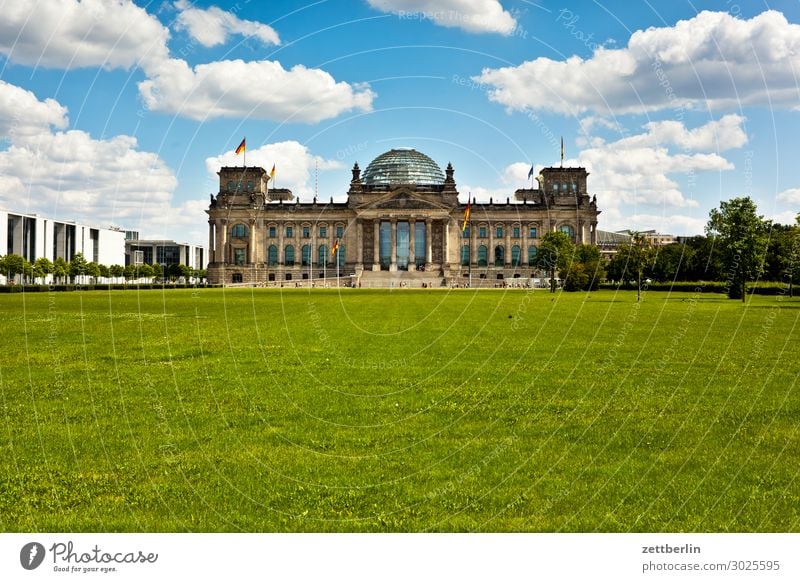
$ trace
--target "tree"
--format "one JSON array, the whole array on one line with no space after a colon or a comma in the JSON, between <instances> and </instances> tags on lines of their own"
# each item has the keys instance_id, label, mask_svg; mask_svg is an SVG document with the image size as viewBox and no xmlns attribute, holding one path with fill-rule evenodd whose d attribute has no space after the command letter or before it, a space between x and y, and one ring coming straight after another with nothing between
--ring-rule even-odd
<instances>
[{"instance_id":1,"label":"tree","mask_svg":"<svg viewBox=\"0 0 800 582\"><path fill-rule=\"evenodd\" d=\"M125 273L125 268L118 264L114 264L109 267L109 272L110 276L116 279L122 277Z\"/></svg>"},{"instance_id":2,"label":"tree","mask_svg":"<svg viewBox=\"0 0 800 582\"><path fill-rule=\"evenodd\" d=\"M181 269L181 265L177 263L171 263L167 268L166 272L172 282L176 281L178 277L182 276L183 273Z\"/></svg>"},{"instance_id":3,"label":"tree","mask_svg":"<svg viewBox=\"0 0 800 582\"><path fill-rule=\"evenodd\" d=\"M763 271L768 240L769 223L758 215L755 203L748 197L741 197L721 202L719 209L712 209L706 229L709 236L713 236L720 246L723 262L727 271L727 279L728 297L732 299L740 298L745 302L746 285L747 281L757 279Z\"/></svg>"},{"instance_id":4,"label":"tree","mask_svg":"<svg viewBox=\"0 0 800 582\"><path fill-rule=\"evenodd\" d=\"M556 271L559 271L559 275L566 274L566 271L574 257L575 251L575 247L569 235L563 232L548 232L543 236L536 258L536 267L548 272L550 280L550 288L551 292L555 292L556 286L555 277Z\"/></svg>"},{"instance_id":5,"label":"tree","mask_svg":"<svg viewBox=\"0 0 800 582\"><path fill-rule=\"evenodd\" d=\"M136 273L137 277L149 278L153 278L155 274L154 266L145 263L139 266Z\"/></svg>"},{"instance_id":6,"label":"tree","mask_svg":"<svg viewBox=\"0 0 800 582\"><path fill-rule=\"evenodd\" d=\"M161 264L156 263L151 266L151 274L148 276L154 278L154 282L163 278L164 276L164 270Z\"/></svg>"},{"instance_id":7,"label":"tree","mask_svg":"<svg viewBox=\"0 0 800 582\"><path fill-rule=\"evenodd\" d=\"M72 260L69 264L69 274L74 278L81 277L87 274L88 267L88 263L82 253L79 252L74 255Z\"/></svg>"},{"instance_id":8,"label":"tree","mask_svg":"<svg viewBox=\"0 0 800 582\"><path fill-rule=\"evenodd\" d=\"M52 262L45 257L38 257L34 263L33 268L33 277L40 279L43 284L47 275L53 273L54 266Z\"/></svg>"},{"instance_id":9,"label":"tree","mask_svg":"<svg viewBox=\"0 0 800 582\"><path fill-rule=\"evenodd\" d=\"M101 275L100 266L95 262L89 262L86 266L86 274L93 278L93 283L97 283L97 278Z\"/></svg>"},{"instance_id":10,"label":"tree","mask_svg":"<svg viewBox=\"0 0 800 582\"><path fill-rule=\"evenodd\" d=\"M788 259L785 273L789 284L789 298L793 297L793 283L800 278L800 212L796 218L796 223L792 228L789 238L791 242L788 251Z\"/></svg>"},{"instance_id":11,"label":"tree","mask_svg":"<svg viewBox=\"0 0 800 582\"><path fill-rule=\"evenodd\" d=\"M128 264L130 265L125 266L123 271L125 279L129 281L135 279L137 276L137 268L132 264Z\"/></svg>"},{"instance_id":12,"label":"tree","mask_svg":"<svg viewBox=\"0 0 800 582\"><path fill-rule=\"evenodd\" d=\"M659 281L669 281L684 280L687 270L687 265L693 256L694 252L687 244L673 243L656 248L652 270L653 278Z\"/></svg>"},{"instance_id":13,"label":"tree","mask_svg":"<svg viewBox=\"0 0 800 582\"><path fill-rule=\"evenodd\" d=\"M69 265L64 258L59 257L54 260L53 265L53 274L56 279L62 284L69 273Z\"/></svg>"},{"instance_id":14,"label":"tree","mask_svg":"<svg viewBox=\"0 0 800 582\"><path fill-rule=\"evenodd\" d=\"M110 278L110 268L107 266L103 264L98 264L100 276L106 279Z\"/></svg>"},{"instance_id":15,"label":"tree","mask_svg":"<svg viewBox=\"0 0 800 582\"><path fill-rule=\"evenodd\" d=\"M26 262L23 257L12 253L5 256L3 260L3 273L6 277L9 284L11 284L16 276L25 273L25 264Z\"/></svg>"},{"instance_id":16,"label":"tree","mask_svg":"<svg viewBox=\"0 0 800 582\"><path fill-rule=\"evenodd\" d=\"M180 271L183 278L185 284L188 284L194 272L192 268L187 265L180 265Z\"/></svg>"},{"instance_id":17,"label":"tree","mask_svg":"<svg viewBox=\"0 0 800 582\"><path fill-rule=\"evenodd\" d=\"M637 285L637 302L641 300L642 282L648 270L652 265L655 254L649 240L641 233L633 232L629 243L621 244L609 267L609 273L614 273L614 277L624 281L635 280Z\"/></svg>"}]
</instances>

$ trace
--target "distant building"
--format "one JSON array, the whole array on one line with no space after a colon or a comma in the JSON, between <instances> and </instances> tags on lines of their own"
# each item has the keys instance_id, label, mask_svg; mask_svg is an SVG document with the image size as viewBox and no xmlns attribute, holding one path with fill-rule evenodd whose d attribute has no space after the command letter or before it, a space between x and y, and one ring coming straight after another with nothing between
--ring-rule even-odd
<instances>
[{"instance_id":1,"label":"distant building","mask_svg":"<svg viewBox=\"0 0 800 582\"><path fill-rule=\"evenodd\" d=\"M656 230L648 230L644 231L636 231L651 243L650 244L655 247L676 243L677 239L674 235L658 233ZM617 231L617 234L624 234L630 236L635 232L627 229L622 231Z\"/></svg>"},{"instance_id":2,"label":"distant building","mask_svg":"<svg viewBox=\"0 0 800 582\"><path fill-rule=\"evenodd\" d=\"M22 214L0 209L0 255L13 254L19 255L32 263L38 258L44 257L52 261L60 257L69 263L77 253L82 253L87 261L107 265L124 264L124 243L125 233L119 229L88 226L72 221L56 220L32 214Z\"/></svg>"},{"instance_id":3,"label":"distant building","mask_svg":"<svg viewBox=\"0 0 800 582\"><path fill-rule=\"evenodd\" d=\"M289 190L268 189L268 174L260 167L224 167L219 170L219 193L211 198L209 209L209 259L208 278L211 283L280 284L341 277L347 281L367 287L460 285L466 282L496 284L509 280L538 277L534 263L541 239L547 232L562 231L577 243L594 243L598 213L596 199L588 194L585 168L544 168L538 189L520 189L504 200L471 201L469 227L461 231L467 204L459 201L453 168L449 163L445 171L425 154L409 148L396 148L375 158L363 173L355 163L346 202L299 202Z\"/></svg>"},{"instance_id":4,"label":"distant building","mask_svg":"<svg viewBox=\"0 0 800 582\"><path fill-rule=\"evenodd\" d=\"M602 256L609 259L616 254L620 245L630 243L632 236L623 232L613 232L598 230L596 234L596 244L600 250Z\"/></svg>"},{"instance_id":5,"label":"distant building","mask_svg":"<svg viewBox=\"0 0 800 582\"><path fill-rule=\"evenodd\" d=\"M175 264L185 265L195 269L205 269L207 265L207 255L205 247L186 243L180 243L170 240L154 240L130 239L124 241L124 265L158 264L164 266Z\"/></svg>"}]
</instances>

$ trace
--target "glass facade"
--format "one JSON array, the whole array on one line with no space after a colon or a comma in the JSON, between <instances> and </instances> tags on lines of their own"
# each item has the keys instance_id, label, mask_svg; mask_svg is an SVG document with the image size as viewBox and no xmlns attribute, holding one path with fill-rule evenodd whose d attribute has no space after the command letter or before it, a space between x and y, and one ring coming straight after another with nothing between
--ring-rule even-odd
<instances>
[{"instance_id":1,"label":"glass facade","mask_svg":"<svg viewBox=\"0 0 800 582\"><path fill-rule=\"evenodd\" d=\"M426 247L427 243L426 238L426 226L424 222L418 221L415 224L415 265L418 267L424 266L426 261Z\"/></svg>"},{"instance_id":2,"label":"glass facade","mask_svg":"<svg viewBox=\"0 0 800 582\"><path fill-rule=\"evenodd\" d=\"M382 221L380 224L379 236L380 234L379 247L380 256L379 257L381 270L389 270L391 259L391 223L388 221Z\"/></svg>"},{"instance_id":3,"label":"glass facade","mask_svg":"<svg viewBox=\"0 0 800 582\"><path fill-rule=\"evenodd\" d=\"M396 222L397 226L396 255L397 267L400 270L408 270L409 261L410 239L409 237L410 233L409 223L404 221Z\"/></svg>"}]
</instances>

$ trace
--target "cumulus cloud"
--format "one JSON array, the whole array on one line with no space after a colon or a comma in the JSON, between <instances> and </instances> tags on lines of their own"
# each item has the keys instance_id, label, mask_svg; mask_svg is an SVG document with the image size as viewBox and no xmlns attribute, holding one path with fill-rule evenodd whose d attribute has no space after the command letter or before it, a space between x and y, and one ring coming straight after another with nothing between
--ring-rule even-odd
<instances>
[{"instance_id":1,"label":"cumulus cloud","mask_svg":"<svg viewBox=\"0 0 800 582\"><path fill-rule=\"evenodd\" d=\"M167 54L166 43L170 33L156 18L130 1L124 0L38 0L30 2L5 2L0 20L0 53L6 55L11 62L27 65L67 69L98 66L106 68L130 68L143 60L164 58Z\"/></svg>"},{"instance_id":2,"label":"cumulus cloud","mask_svg":"<svg viewBox=\"0 0 800 582\"><path fill-rule=\"evenodd\" d=\"M172 206L173 193L177 185L177 178L156 153L140 151L135 137L122 135L100 140L92 138L87 132L74 130L61 131L67 124L67 109L51 98L40 102L33 93L0 81L0 135L8 139L9 146L0 153L0 206L56 217L72 219L99 226L118 225L141 230L144 236L156 229L175 234L175 226L203 225L206 216L197 209L206 201L186 201L177 208ZM195 240L205 240L201 232ZM18 121L22 112L24 122Z\"/></svg>"},{"instance_id":3,"label":"cumulus cloud","mask_svg":"<svg viewBox=\"0 0 800 582\"><path fill-rule=\"evenodd\" d=\"M402 19L425 20L430 20L441 26L455 28L459 28L472 33L497 33L505 35L509 35L514 32L517 24L513 16L503 8L499 0L367 0L368 4L374 8L384 12L396 14Z\"/></svg>"},{"instance_id":4,"label":"cumulus cloud","mask_svg":"<svg viewBox=\"0 0 800 582\"><path fill-rule=\"evenodd\" d=\"M375 95L368 86L337 81L326 71L298 65L288 70L275 61L217 61L192 67L184 60L171 58L167 44L169 32L156 18L128 0L41 0L34 2L13 2L4 7L3 17L0 21L0 52L13 62L26 65L55 67L65 69L100 66L108 69L140 67L148 78L138 85L145 106L153 110L201 120L219 117L252 118L281 121L318 122L351 110L370 111ZM277 33L266 25L242 20L217 8L202 10L192 8L186 1L178 0L179 13L178 24L208 47L219 43L234 33L254 36L266 43L279 43Z\"/></svg>"},{"instance_id":5,"label":"cumulus cloud","mask_svg":"<svg viewBox=\"0 0 800 582\"><path fill-rule=\"evenodd\" d=\"M781 12L766 11L748 20L736 18L726 13L706 11L672 26L637 31L630 37L627 47L618 49L597 47L589 59L573 56L561 61L543 57L515 66L484 70L474 81L489 87L489 99L504 105L510 110L539 109L573 115L591 112L604 116L661 110L668 108L716 108L762 104L796 108L800 96L796 76L800 66L800 25L790 24ZM569 31L569 22L559 21Z\"/></svg>"},{"instance_id":6,"label":"cumulus cloud","mask_svg":"<svg viewBox=\"0 0 800 582\"><path fill-rule=\"evenodd\" d=\"M62 129L68 126L67 109L51 98L41 102L32 92L0 80L0 136L13 140L19 140L40 134L43 130L48 131L51 126Z\"/></svg>"},{"instance_id":7,"label":"cumulus cloud","mask_svg":"<svg viewBox=\"0 0 800 582\"><path fill-rule=\"evenodd\" d=\"M313 182L315 167L321 171L339 169L345 166L336 160L330 160L312 154L308 147L296 141L289 141L266 144L251 150L249 143L247 153L247 166L260 166L270 171L274 164L276 168L276 177L274 183L270 182L270 187L287 188L291 189L296 196L310 197L314 195ZM221 166L238 166L242 164L241 156L237 156L233 151L228 151L223 155L206 158L206 168L213 181L217 178L216 174Z\"/></svg>"},{"instance_id":8,"label":"cumulus cloud","mask_svg":"<svg viewBox=\"0 0 800 582\"><path fill-rule=\"evenodd\" d=\"M201 120L219 117L251 118L312 123L331 118L352 110L370 111L375 94L366 86L337 82L328 72L297 65L286 71L278 61L244 61L240 60L220 61L190 67L184 60L170 59L147 68L149 79L139 83L139 89L145 104L149 109Z\"/></svg>"},{"instance_id":9,"label":"cumulus cloud","mask_svg":"<svg viewBox=\"0 0 800 582\"><path fill-rule=\"evenodd\" d=\"M793 189L788 189L781 192L776 197L777 201L782 202L788 204L796 204L800 205L800 188L791 188Z\"/></svg>"},{"instance_id":10,"label":"cumulus cloud","mask_svg":"<svg viewBox=\"0 0 800 582\"><path fill-rule=\"evenodd\" d=\"M735 166L717 152L744 145L748 140L741 128L744 118L732 115L706 123L698 128L688 129L682 123L673 121L648 123L643 126L644 132L607 143L603 142L581 151L574 163L585 167L593 174L592 191L598 195L598 203L607 214L603 218L613 220L615 209L645 205L672 208L685 208L698 207L698 202L691 197L687 198L671 176L680 175L691 176L697 172L730 170Z\"/></svg>"},{"instance_id":11,"label":"cumulus cloud","mask_svg":"<svg viewBox=\"0 0 800 582\"><path fill-rule=\"evenodd\" d=\"M212 47L226 43L229 36L236 34L256 38L266 45L276 45L280 44L279 36L273 28L263 23L240 19L232 13L213 6L207 9L194 8L187 0L178 0L174 5L179 11L175 25L176 30L183 30L205 47Z\"/></svg>"}]
</instances>

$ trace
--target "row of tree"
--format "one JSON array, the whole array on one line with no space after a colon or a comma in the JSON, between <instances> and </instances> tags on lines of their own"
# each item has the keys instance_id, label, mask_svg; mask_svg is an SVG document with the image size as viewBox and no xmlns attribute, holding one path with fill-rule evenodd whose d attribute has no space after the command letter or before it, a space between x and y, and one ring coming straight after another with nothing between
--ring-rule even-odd
<instances>
[{"instance_id":1,"label":"row of tree","mask_svg":"<svg viewBox=\"0 0 800 582\"><path fill-rule=\"evenodd\" d=\"M6 277L7 282L15 281L20 275L25 281L44 283L50 274L57 283L81 281L88 277L96 283L99 278L131 281L142 279L152 279L158 281L166 279L174 282L181 279L185 282L192 280L203 280L206 276L206 270L194 269L185 265L172 264L164 268L161 264L151 265L146 264L121 266L117 264L108 266L94 262L88 262L82 253L76 253L72 260L68 262L62 258L58 258L53 261L41 256L32 263L17 254L9 254L0 258L0 274Z\"/></svg>"},{"instance_id":2,"label":"row of tree","mask_svg":"<svg viewBox=\"0 0 800 582\"><path fill-rule=\"evenodd\" d=\"M747 196L720 203L719 209L712 209L706 228L706 236L693 237L684 243L654 247L642 233L634 233L629 243L621 244L610 261L603 260L597 247L584 244L575 245L567 235L559 232L547 233L540 244L536 266L548 273L554 291L556 274L560 277L566 290L593 290L602 279L627 284L634 281L640 299L643 282L649 279L665 282L690 281L724 282L729 298L745 300L746 283L758 280L785 282L789 287L789 295L793 296L793 285L800 280L800 213L794 225L779 225L758 215L755 203Z\"/></svg>"}]
</instances>

